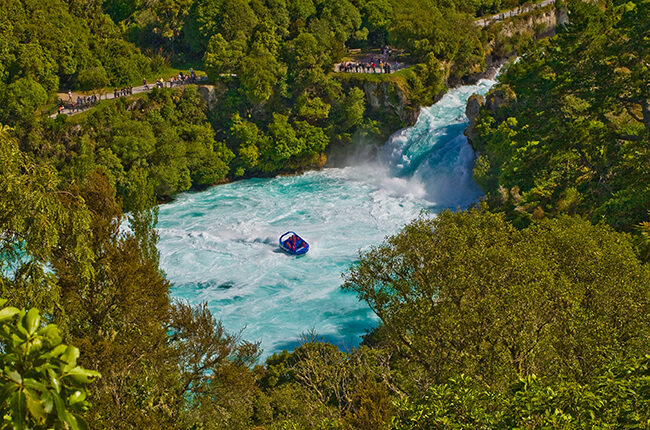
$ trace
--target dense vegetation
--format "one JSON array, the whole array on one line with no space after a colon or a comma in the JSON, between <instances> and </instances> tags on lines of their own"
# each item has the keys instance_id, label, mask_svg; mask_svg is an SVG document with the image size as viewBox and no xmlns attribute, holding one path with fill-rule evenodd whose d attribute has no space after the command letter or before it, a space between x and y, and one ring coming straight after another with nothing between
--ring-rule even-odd
<instances>
[{"instance_id":1,"label":"dense vegetation","mask_svg":"<svg viewBox=\"0 0 650 430\"><path fill-rule=\"evenodd\" d=\"M162 201L193 186L198 188L230 179L298 171L323 165L332 146L339 150L356 141L379 144L391 133L413 121L421 105L430 104L444 89L447 75L460 77L479 71L483 64L483 44L472 18L479 9L498 7L491 4L443 4L390 0L369 2L177 0L161 2L92 2L55 0L47 5L38 1L5 1L0 46L0 123L12 126L22 148L61 170L71 162L82 165L72 175L84 174L96 165L105 171L127 209L131 208L130 190L154 191L138 199ZM83 91L101 94L109 88L136 85L169 72L169 63L194 64L207 72L213 86L208 89L218 102L207 111L191 89L175 95L156 93L137 102L102 103L101 111L68 122L64 119L36 121L39 112L52 113L57 91ZM418 65L406 72L379 78L350 80L332 73L335 63L344 58L348 47L378 48L387 43L408 53L400 61ZM378 107L366 105L371 94L381 100Z\"/></svg>"},{"instance_id":2,"label":"dense vegetation","mask_svg":"<svg viewBox=\"0 0 650 430\"><path fill-rule=\"evenodd\" d=\"M571 4L571 22L561 34L529 51L523 59L510 67L500 80L500 86L488 99L488 108L482 111L476 127L477 135L473 145L483 154L477 163L475 178L489 196L494 207L508 212L521 223L526 223L529 219L564 213L585 215L595 222L603 220L616 228L629 231L646 218L650 202L647 147L650 140L650 46L647 35L650 30L650 5L646 0L625 3L617 2L605 9L591 3L575 2Z\"/></svg>"},{"instance_id":3,"label":"dense vegetation","mask_svg":"<svg viewBox=\"0 0 650 430\"><path fill-rule=\"evenodd\" d=\"M0 296L9 300L0 313L0 413L6 428L187 429L241 428L300 429L620 427L647 426L649 413L650 268L636 256L648 256L626 232L647 218L647 146L649 137L648 0L601 5L571 2L571 23L558 37L533 47L506 74L477 121L475 145L481 152L475 175L488 194L488 204L469 211L420 217L383 244L365 253L345 275L344 288L356 292L378 315L382 324L356 349L347 353L309 333L295 351L276 354L260 366L258 345L228 331L205 307L172 301L158 260L155 203L187 189L253 175L269 175L322 165L330 148L340 151L357 141L380 142L385 135L409 122L420 105L432 102L450 77L459 79L482 69L485 50L507 55L531 42L529 35L512 40L476 29L472 18L515 4L491 0L447 2L403 0L176 0L164 1L6 0L0 18L0 216ZM75 117L38 115L52 105L57 90L103 91L107 87L135 84L164 72L171 61L197 65L210 76L211 106L193 85L110 101ZM389 42L414 67L388 76L330 73L349 48L375 49ZM650 237L646 222L639 237Z\"/></svg>"}]
</instances>

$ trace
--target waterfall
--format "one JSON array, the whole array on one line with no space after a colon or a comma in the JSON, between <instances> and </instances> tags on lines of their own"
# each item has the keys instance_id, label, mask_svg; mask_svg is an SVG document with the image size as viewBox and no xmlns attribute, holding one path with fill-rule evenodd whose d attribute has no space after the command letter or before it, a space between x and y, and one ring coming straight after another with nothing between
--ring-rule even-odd
<instances>
[{"instance_id":1,"label":"waterfall","mask_svg":"<svg viewBox=\"0 0 650 430\"><path fill-rule=\"evenodd\" d=\"M173 284L172 296L195 303L206 301L211 311L231 333L242 330L243 339L261 342L265 357L275 352L295 347L301 334L311 331L344 349L358 345L363 334L377 324L377 317L355 295L341 291L341 274L358 259L358 253L382 242L386 236L396 233L424 208L434 213L447 208L462 208L477 200L481 193L472 180L471 172L474 155L463 134L467 120L464 114L466 101L472 93L485 94L495 82L484 80L475 85L451 90L436 105L423 109L416 124L393 135L375 160L343 168L330 168L295 176L246 180L218 186L199 193L186 193L160 208L158 230L160 237L161 266ZM310 243L312 249L306 256L297 258L285 254L278 247L278 236L291 229Z\"/></svg>"}]
</instances>

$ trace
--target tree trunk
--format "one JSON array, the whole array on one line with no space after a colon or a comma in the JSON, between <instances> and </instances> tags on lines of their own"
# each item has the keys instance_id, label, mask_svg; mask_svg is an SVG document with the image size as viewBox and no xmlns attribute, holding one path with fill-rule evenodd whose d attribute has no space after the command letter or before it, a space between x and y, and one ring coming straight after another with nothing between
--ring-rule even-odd
<instances>
[{"instance_id":1,"label":"tree trunk","mask_svg":"<svg viewBox=\"0 0 650 430\"><path fill-rule=\"evenodd\" d=\"M643 123L645 127L647 134L646 140L650 141L650 100L648 99L643 99L641 104L642 108L643 119Z\"/></svg>"}]
</instances>

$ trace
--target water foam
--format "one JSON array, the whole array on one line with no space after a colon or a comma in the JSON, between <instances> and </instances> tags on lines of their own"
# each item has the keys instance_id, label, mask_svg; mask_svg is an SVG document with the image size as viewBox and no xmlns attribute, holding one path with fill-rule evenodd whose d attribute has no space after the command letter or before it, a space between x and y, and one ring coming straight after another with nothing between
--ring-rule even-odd
<instances>
[{"instance_id":1,"label":"water foam","mask_svg":"<svg viewBox=\"0 0 650 430\"><path fill-rule=\"evenodd\" d=\"M295 346L301 333L314 330L326 339L343 347L357 345L364 332L376 324L376 318L366 305L358 301L355 295L340 290L341 275L358 257L358 251L380 243L388 235L394 234L424 208L434 212L447 208L463 207L476 200L480 192L471 179L471 166L474 155L462 134L465 124L464 109L467 98L474 92L485 93L494 82L482 81L479 85L452 90L436 105L423 109L416 126L397 132L384 147L377 161L360 166L326 169L297 176L247 180L215 187L200 193L185 193L172 203L161 206L158 229L160 236L161 266L174 285L171 295L195 303L207 300L210 309L230 331L242 330L245 339L261 342L265 355ZM286 255L278 247L277 238L287 230L296 231L310 243L312 249L306 256L297 258Z\"/></svg>"}]
</instances>

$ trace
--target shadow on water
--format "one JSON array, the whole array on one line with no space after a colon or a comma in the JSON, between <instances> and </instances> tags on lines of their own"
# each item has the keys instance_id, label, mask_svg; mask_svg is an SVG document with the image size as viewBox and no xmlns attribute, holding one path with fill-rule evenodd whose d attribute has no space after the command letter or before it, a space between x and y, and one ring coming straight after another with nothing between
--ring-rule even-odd
<instances>
[{"instance_id":1,"label":"shadow on water","mask_svg":"<svg viewBox=\"0 0 650 430\"><path fill-rule=\"evenodd\" d=\"M369 323L366 321L357 320L359 321L352 321L339 325L337 333L327 333L325 334L315 333L316 341L332 344L338 347L340 351L348 352L357 347L362 342L362 337L368 334L377 327L377 322ZM291 351L303 344L302 336L298 335L294 340L289 340L276 344L273 350L280 351L286 350ZM308 339L310 335L306 333L304 338Z\"/></svg>"}]
</instances>

